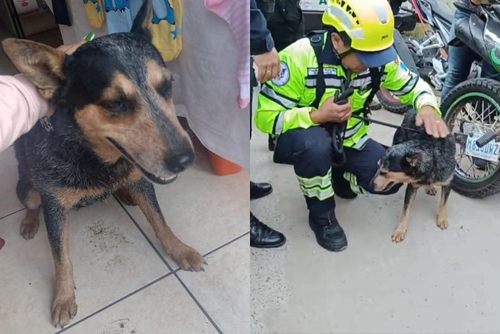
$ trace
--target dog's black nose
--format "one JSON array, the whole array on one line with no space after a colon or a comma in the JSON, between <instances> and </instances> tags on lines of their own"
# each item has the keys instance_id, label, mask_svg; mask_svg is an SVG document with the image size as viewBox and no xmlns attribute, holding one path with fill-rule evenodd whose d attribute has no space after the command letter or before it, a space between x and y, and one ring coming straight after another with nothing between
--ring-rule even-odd
<instances>
[{"instance_id":1,"label":"dog's black nose","mask_svg":"<svg viewBox=\"0 0 500 334\"><path fill-rule=\"evenodd\" d=\"M169 158L167 162L167 167L171 172L176 173L182 172L185 168L192 164L194 160L194 154L190 152L186 153L178 154L174 156Z\"/></svg>"}]
</instances>

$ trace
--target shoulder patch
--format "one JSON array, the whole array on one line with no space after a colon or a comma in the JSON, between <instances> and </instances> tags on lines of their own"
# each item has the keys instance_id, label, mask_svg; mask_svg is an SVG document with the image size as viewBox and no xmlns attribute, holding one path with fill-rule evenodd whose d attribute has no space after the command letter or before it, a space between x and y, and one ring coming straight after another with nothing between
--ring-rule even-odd
<instances>
[{"instance_id":1,"label":"shoulder patch","mask_svg":"<svg viewBox=\"0 0 500 334\"><path fill-rule=\"evenodd\" d=\"M283 86L290 81L290 73L288 65L283 61L281 61L281 68L279 76L272 80L272 83L277 86Z\"/></svg>"}]
</instances>

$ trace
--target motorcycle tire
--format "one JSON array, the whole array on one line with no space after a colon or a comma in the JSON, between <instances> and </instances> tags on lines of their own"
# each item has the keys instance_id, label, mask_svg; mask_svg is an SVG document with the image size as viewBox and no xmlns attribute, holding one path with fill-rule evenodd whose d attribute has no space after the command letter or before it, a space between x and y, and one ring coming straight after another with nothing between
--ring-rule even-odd
<instances>
[{"instance_id":1,"label":"motorcycle tire","mask_svg":"<svg viewBox=\"0 0 500 334\"><path fill-rule=\"evenodd\" d=\"M444 115L444 120L451 129L452 125L456 113L461 110L460 102L466 99L475 98L486 100L500 111L500 82L489 79L479 78L466 81L460 84L450 91L446 98L442 101L441 110ZM470 198L485 198L500 192L500 168L486 178L475 180L462 175L456 168L451 185L453 190L460 194Z\"/></svg>"},{"instance_id":2,"label":"motorcycle tire","mask_svg":"<svg viewBox=\"0 0 500 334\"><path fill-rule=\"evenodd\" d=\"M413 57L412 53L409 48L407 43L399 31L395 29L394 34L394 46L398 55L403 62L409 70L413 72L418 74L418 68ZM375 94L380 103L387 111L398 114L405 114L412 107L403 104L388 91L382 88Z\"/></svg>"},{"instance_id":3,"label":"motorcycle tire","mask_svg":"<svg viewBox=\"0 0 500 334\"><path fill-rule=\"evenodd\" d=\"M410 106L403 104L388 91L384 88L380 88L380 89L376 94L378 100L383 107L385 109L390 112L397 114L404 114L409 110L411 109L411 106Z\"/></svg>"}]
</instances>

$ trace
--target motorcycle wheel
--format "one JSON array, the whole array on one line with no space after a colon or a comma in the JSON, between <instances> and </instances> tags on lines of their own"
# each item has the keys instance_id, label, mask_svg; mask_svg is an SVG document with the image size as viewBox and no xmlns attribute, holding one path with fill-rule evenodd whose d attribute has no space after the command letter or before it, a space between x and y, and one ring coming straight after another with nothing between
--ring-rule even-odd
<instances>
[{"instance_id":1,"label":"motorcycle wheel","mask_svg":"<svg viewBox=\"0 0 500 334\"><path fill-rule=\"evenodd\" d=\"M457 162L451 186L458 193L471 198L484 198L500 192L500 157L497 163L471 157L465 154L467 136L476 133L481 136L486 130L495 131L500 130L500 82L489 79L480 78L466 81L458 85L450 92L442 103L441 109L444 114L444 119L449 127L457 142L457 153L456 157Z\"/></svg>"},{"instance_id":2,"label":"motorcycle wheel","mask_svg":"<svg viewBox=\"0 0 500 334\"><path fill-rule=\"evenodd\" d=\"M411 107L401 103L400 100L395 97L387 90L383 88L380 88L378 92L376 94L377 98L381 104L387 111L398 114L405 114L409 109L410 111Z\"/></svg>"},{"instance_id":3,"label":"motorcycle wheel","mask_svg":"<svg viewBox=\"0 0 500 334\"><path fill-rule=\"evenodd\" d=\"M412 50L412 44L403 38L401 34L398 30L394 30L394 46L399 56L408 69L414 73L418 73L418 68L415 62ZM411 107L401 103L400 100L395 97L387 90L381 87L376 94L377 98L381 104L387 111L398 114L403 114L412 108Z\"/></svg>"}]
</instances>

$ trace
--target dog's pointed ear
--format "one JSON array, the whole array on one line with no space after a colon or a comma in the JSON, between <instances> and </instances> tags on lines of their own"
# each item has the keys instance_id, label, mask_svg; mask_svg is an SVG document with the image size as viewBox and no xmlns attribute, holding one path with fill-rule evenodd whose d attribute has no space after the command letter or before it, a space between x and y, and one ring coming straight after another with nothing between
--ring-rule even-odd
<instances>
[{"instance_id":1,"label":"dog's pointed ear","mask_svg":"<svg viewBox=\"0 0 500 334\"><path fill-rule=\"evenodd\" d=\"M46 45L31 41L12 38L9 38L2 41L3 49L18 71L25 75L37 88L42 97L48 100L52 98L56 90L61 86L65 79L63 67L66 56L64 52L55 49Z\"/></svg>"},{"instance_id":2,"label":"dog's pointed ear","mask_svg":"<svg viewBox=\"0 0 500 334\"><path fill-rule=\"evenodd\" d=\"M410 166L415 167L416 167L419 162L427 163L430 162L431 158L429 155L422 151L418 151L409 154L405 157Z\"/></svg>"},{"instance_id":3,"label":"dog's pointed ear","mask_svg":"<svg viewBox=\"0 0 500 334\"><path fill-rule=\"evenodd\" d=\"M153 15L153 11L152 0L144 0L142 5L134 21L132 26L131 33L140 35L145 38L150 42L152 42L152 36L150 30L152 23Z\"/></svg>"},{"instance_id":4,"label":"dog's pointed ear","mask_svg":"<svg viewBox=\"0 0 500 334\"><path fill-rule=\"evenodd\" d=\"M406 157L406 161L410 164L410 166L414 167L418 164L419 160L420 162L421 154L417 153L415 154L413 154Z\"/></svg>"}]
</instances>

